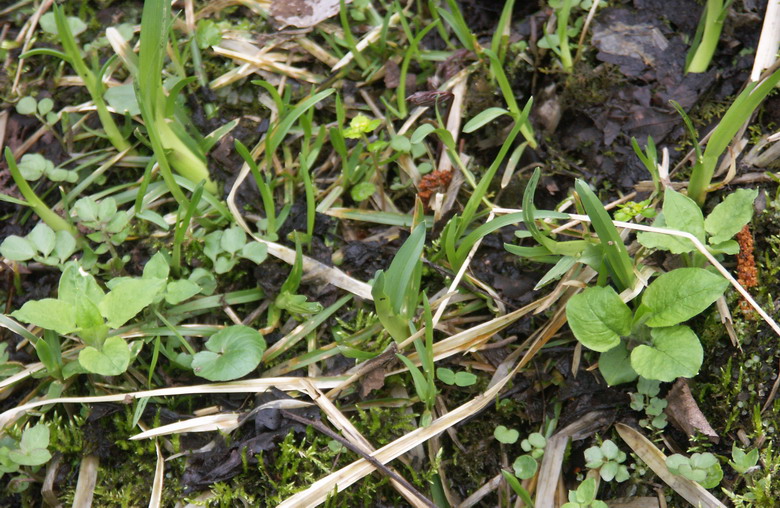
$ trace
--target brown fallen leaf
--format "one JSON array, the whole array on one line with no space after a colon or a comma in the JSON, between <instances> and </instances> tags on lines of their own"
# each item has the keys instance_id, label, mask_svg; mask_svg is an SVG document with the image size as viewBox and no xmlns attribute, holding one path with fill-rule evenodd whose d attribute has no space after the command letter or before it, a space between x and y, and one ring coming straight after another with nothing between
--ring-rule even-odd
<instances>
[{"instance_id":1,"label":"brown fallen leaf","mask_svg":"<svg viewBox=\"0 0 780 508\"><path fill-rule=\"evenodd\" d=\"M284 25L289 25L301 28L309 28L337 14L340 9L340 0L274 0L270 9L270 14L275 20ZM345 3L350 3L352 0L345 0Z\"/></svg>"},{"instance_id":2,"label":"brown fallen leaf","mask_svg":"<svg viewBox=\"0 0 780 508\"><path fill-rule=\"evenodd\" d=\"M680 378L674 385L666 397L668 404L665 411L667 415L673 423L690 437L697 431L707 436L709 440L715 443L719 443L719 436L710 425L698 406L685 379Z\"/></svg>"}]
</instances>

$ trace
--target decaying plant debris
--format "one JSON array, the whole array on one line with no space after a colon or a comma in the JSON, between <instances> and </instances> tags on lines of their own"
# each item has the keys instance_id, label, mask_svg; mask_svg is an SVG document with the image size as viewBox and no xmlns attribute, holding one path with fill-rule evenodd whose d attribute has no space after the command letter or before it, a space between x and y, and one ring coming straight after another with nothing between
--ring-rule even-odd
<instances>
[{"instance_id":1,"label":"decaying plant debris","mask_svg":"<svg viewBox=\"0 0 780 508\"><path fill-rule=\"evenodd\" d=\"M0 149L0 274L0 476L0 505L149 506L606 506L774 506L780 495L777 479L779 325L774 321L780 244L780 200L777 194L777 13L766 1L622 0L476 1L264 0L147 2L20 2L0 8Z\"/></svg>"}]
</instances>

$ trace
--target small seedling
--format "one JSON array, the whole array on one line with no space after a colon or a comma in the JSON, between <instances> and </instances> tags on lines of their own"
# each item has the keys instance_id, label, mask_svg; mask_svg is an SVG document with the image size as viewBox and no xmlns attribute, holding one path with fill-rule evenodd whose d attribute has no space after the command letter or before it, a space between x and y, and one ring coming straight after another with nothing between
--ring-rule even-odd
<instances>
[{"instance_id":1,"label":"small seedling","mask_svg":"<svg viewBox=\"0 0 780 508\"><path fill-rule=\"evenodd\" d=\"M26 261L33 260L47 265L56 266L65 262L76 250L77 244L76 240L69 231L59 231L55 233L46 223L39 223L26 237L20 237L16 235L9 235L0 245L0 255L12 261Z\"/></svg>"},{"instance_id":2,"label":"small seedling","mask_svg":"<svg viewBox=\"0 0 780 508\"><path fill-rule=\"evenodd\" d=\"M618 205L618 209L614 214L615 220L627 222L638 216L649 218L653 218L657 215L657 211L652 205L650 199L639 202L630 201L626 203Z\"/></svg>"},{"instance_id":3,"label":"small seedling","mask_svg":"<svg viewBox=\"0 0 780 508\"><path fill-rule=\"evenodd\" d=\"M102 254L111 250L114 258L119 258L113 247L124 242L130 231L130 223L131 211L118 210L115 198L108 197L98 202L91 197L87 196L76 201L73 206L73 212L75 213L77 222L82 226L92 231L85 236L91 240L100 244L95 251L96 255Z\"/></svg>"},{"instance_id":4,"label":"small seedling","mask_svg":"<svg viewBox=\"0 0 780 508\"><path fill-rule=\"evenodd\" d=\"M474 385L477 380L477 376L472 373L464 371L455 372L448 368L441 367L436 369L436 375L439 380L446 384L451 386L456 385L456 386L465 387Z\"/></svg>"},{"instance_id":5,"label":"small seedling","mask_svg":"<svg viewBox=\"0 0 780 508\"><path fill-rule=\"evenodd\" d=\"M248 242L246 233L241 227L236 225L225 230L216 230L205 236L204 254L212 261L215 273L222 274L231 271L241 258L250 260L257 264L261 264L267 257L267 246L263 243L252 240Z\"/></svg>"},{"instance_id":6,"label":"small seedling","mask_svg":"<svg viewBox=\"0 0 780 508\"><path fill-rule=\"evenodd\" d=\"M528 452L531 457L537 460L541 459L544 453L544 449L547 443L545 437L540 433L534 432L521 442L521 447L524 451Z\"/></svg>"},{"instance_id":7,"label":"small seedling","mask_svg":"<svg viewBox=\"0 0 780 508\"><path fill-rule=\"evenodd\" d=\"M602 479L607 482L614 480L618 482L624 482L630 477L627 468L623 463L626 458L626 454L618 448L616 444L610 440L606 440L599 446L594 446L586 449L584 453L587 467L591 469L598 469Z\"/></svg>"},{"instance_id":8,"label":"small seedling","mask_svg":"<svg viewBox=\"0 0 780 508\"><path fill-rule=\"evenodd\" d=\"M703 453L695 453L689 458L679 454L674 454L666 458L666 465L669 471L673 474L681 476L698 483L705 488L713 488L717 486L723 477L723 473L718 459L712 453L707 452Z\"/></svg>"},{"instance_id":9,"label":"small seedling","mask_svg":"<svg viewBox=\"0 0 780 508\"><path fill-rule=\"evenodd\" d=\"M580 484L575 491L569 491L567 503L563 504L561 508L608 508L608 505L604 501L596 500L597 486L595 478L588 478Z\"/></svg>"},{"instance_id":10,"label":"small seedling","mask_svg":"<svg viewBox=\"0 0 780 508\"><path fill-rule=\"evenodd\" d=\"M19 170L24 178L29 181L36 181L45 175L51 182L62 182L75 183L78 179L78 173L54 166L52 162L39 154L24 154L18 164Z\"/></svg>"},{"instance_id":11,"label":"small seedling","mask_svg":"<svg viewBox=\"0 0 780 508\"><path fill-rule=\"evenodd\" d=\"M755 470L758 462L759 456L758 449L753 449L746 453L746 452L736 446L734 442L732 449L732 459L729 463L735 471L741 474L749 474Z\"/></svg>"},{"instance_id":12,"label":"small seedling","mask_svg":"<svg viewBox=\"0 0 780 508\"><path fill-rule=\"evenodd\" d=\"M686 58L686 64L685 69L686 73L701 73L706 72L717 46L724 23L733 0L707 0L688 54Z\"/></svg>"},{"instance_id":13,"label":"small seedling","mask_svg":"<svg viewBox=\"0 0 780 508\"><path fill-rule=\"evenodd\" d=\"M644 427L651 426L656 429L664 429L668 423L664 410L668 404L667 400L656 397L660 391L660 382L639 377L637 384L637 393L630 393L631 399L630 407L636 411L643 411L647 414L648 418L639 420L639 424Z\"/></svg>"},{"instance_id":14,"label":"small seedling","mask_svg":"<svg viewBox=\"0 0 780 508\"><path fill-rule=\"evenodd\" d=\"M17 113L24 115L31 115L36 117L43 123L50 125L56 123L58 119L57 114L52 111L54 104L53 99L46 97L39 100L39 101L30 96L25 96L20 99L16 106Z\"/></svg>"},{"instance_id":15,"label":"small seedling","mask_svg":"<svg viewBox=\"0 0 780 508\"><path fill-rule=\"evenodd\" d=\"M20 466L39 466L48 462L52 457L47 448L49 444L50 434L48 426L43 424L38 424L23 431L21 438L18 442L12 438L7 436L0 438L0 477L7 473L12 473L18 471Z\"/></svg>"},{"instance_id":16,"label":"small seedling","mask_svg":"<svg viewBox=\"0 0 780 508\"><path fill-rule=\"evenodd\" d=\"M503 425L500 425L495 428L494 433L494 437L500 442L504 444L514 444L518 440L519 436L519 432L515 429L510 429Z\"/></svg>"},{"instance_id":17,"label":"small seedling","mask_svg":"<svg viewBox=\"0 0 780 508\"><path fill-rule=\"evenodd\" d=\"M255 329L241 325L234 325L223 329L211 336L205 344L207 351L200 351L193 356L191 365L195 374L211 381L227 381L241 378L256 369L262 359L263 353L266 348L266 343L262 335Z\"/></svg>"}]
</instances>

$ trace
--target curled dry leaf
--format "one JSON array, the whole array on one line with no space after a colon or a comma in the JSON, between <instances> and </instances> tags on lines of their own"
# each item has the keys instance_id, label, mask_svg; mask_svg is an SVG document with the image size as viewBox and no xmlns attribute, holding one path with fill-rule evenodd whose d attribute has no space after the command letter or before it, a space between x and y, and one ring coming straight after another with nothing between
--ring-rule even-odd
<instances>
[{"instance_id":1,"label":"curled dry leaf","mask_svg":"<svg viewBox=\"0 0 780 508\"><path fill-rule=\"evenodd\" d=\"M270 13L273 18L284 25L289 25L301 28L309 28L337 14L340 9L340 0L274 0L270 9ZM350 3L352 0L345 0L345 3Z\"/></svg>"},{"instance_id":2,"label":"curled dry leaf","mask_svg":"<svg viewBox=\"0 0 780 508\"><path fill-rule=\"evenodd\" d=\"M699 408L694 398L686 381L681 378L674 385L666 397L668 405L665 411L673 423L690 437L697 431L707 436L709 440L715 443L719 443L719 436L710 425L704 415Z\"/></svg>"}]
</instances>

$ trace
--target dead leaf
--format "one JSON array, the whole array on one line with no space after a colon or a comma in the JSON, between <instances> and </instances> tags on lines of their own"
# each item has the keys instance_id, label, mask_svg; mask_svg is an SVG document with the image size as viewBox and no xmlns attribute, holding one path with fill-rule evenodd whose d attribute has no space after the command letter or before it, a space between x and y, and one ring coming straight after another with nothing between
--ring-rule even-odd
<instances>
[{"instance_id":1,"label":"dead leaf","mask_svg":"<svg viewBox=\"0 0 780 508\"><path fill-rule=\"evenodd\" d=\"M698 406L693 397L687 382L681 378L675 383L673 387L667 395L668 406L665 411L673 423L690 437L697 431L707 436L709 440L715 443L719 443L719 436L710 425Z\"/></svg>"},{"instance_id":2,"label":"dead leaf","mask_svg":"<svg viewBox=\"0 0 780 508\"><path fill-rule=\"evenodd\" d=\"M371 371L363 377L360 388L360 392L361 398L366 398L371 391L380 389L384 386L386 373L383 366L379 366Z\"/></svg>"},{"instance_id":3,"label":"dead leaf","mask_svg":"<svg viewBox=\"0 0 780 508\"><path fill-rule=\"evenodd\" d=\"M340 7L340 0L274 0L270 9L270 13L273 18L284 25L291 25L300 28L309 28L339 13ZM350 3L352 0L346 0L345 3Z\"/></svg>"}]
</instances>

